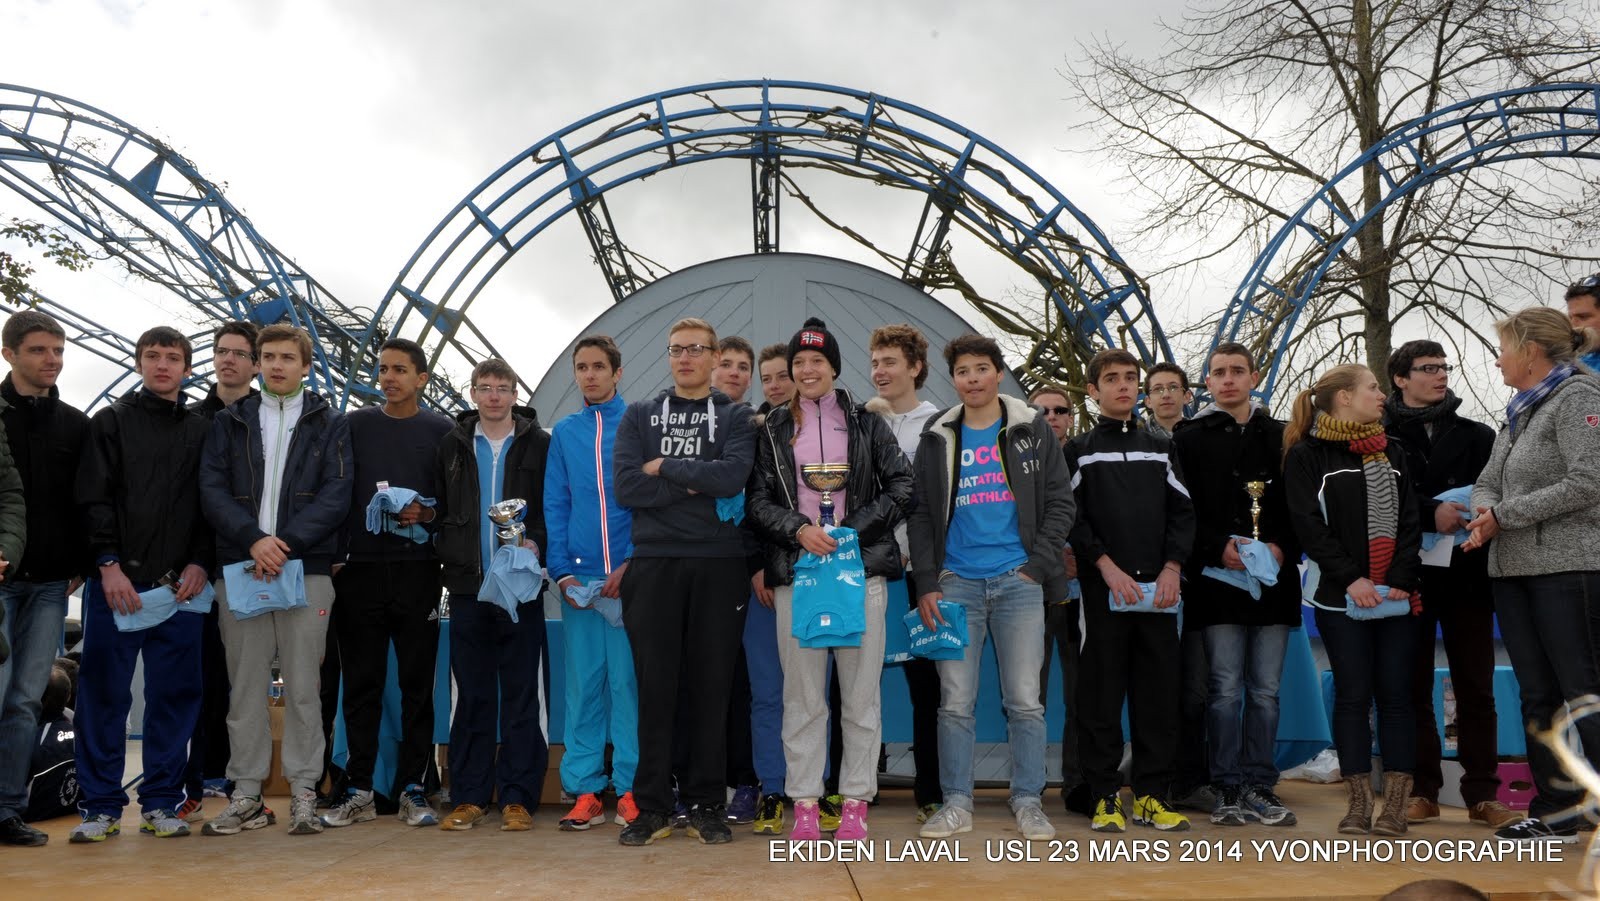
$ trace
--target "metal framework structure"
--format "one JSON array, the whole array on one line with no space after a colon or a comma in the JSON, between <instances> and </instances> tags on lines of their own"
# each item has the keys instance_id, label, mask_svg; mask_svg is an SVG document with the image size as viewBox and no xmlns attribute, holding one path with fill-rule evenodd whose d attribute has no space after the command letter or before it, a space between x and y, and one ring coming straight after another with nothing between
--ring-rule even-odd
<instances>
[{"instance_id":1,"label":"metal framework structure","mask_svg":"<svg viewBox=\"0 0 1600 901\"><path fill-rule=\"evenodd\" d=\"M345 402L353 395L363 398L377 396L369 382L350 383L346 374L376 369L375 336L381 338L371 311L348 307L264 239L245 216L186 159L158 139L105 112L60 95L20 86L0 84L0 185L9 188L79 236L100 247L135 276L168 289L210 320L247 319L263 324L285 321L304 328L314 337L313 385ZM85 319L86 335L112 334ZM106 352L117 343L93 338Z\"/></svg>"},{"instance_id":2,"label":"metal framework structure","mask_svg":"<svg viewBox=\"0 0 1600 901\"><path fill-rule=\"evenodd\" d=\"M925 290L953 288L1007 333L1028 343L1030 350L1021 373L1026 381L1070 381L1091 354L1104 346L1128 346L1149 362L1172 356L1144 287L1097 226L1063 194L1010 154L971 130L919 107L866 91L797 81L754 80L695 85L648 95L600 111L540 140L492 173L449 212L406 263L378 309L377 320L393 317L392 335L412 338L431 350L433 369L447 352L465 367L495 353L490 340L466 315L474 300L515 254L566 214L577 213L608 293L618 303L663 272L663 267L634 251L619 235L608 205L608 192L672 168L716 160L750 160L752 239L755 252L776 252L780 245L780 197L784 193L816 210L792 177L806 168L850 175L924 195L923 209L903 257L871 248L912 285ZM976 294L955 269L948 237L959 227L1014 261L1041 288L1044 309L1020 315ZM370 371L352 375L353 384L370 380Z\"/></svg>"},{"instance_id":3,"label":"metal framework structure","mask_svg":"<svg viewBox=\"0 0 1600 901\"><path fill-rule=\"evenodd\" d=\"M1315 297L1321 281L1359 231L1379 213L1408 194L1471 169L1525 159L1552 158L1600 159L1600 84L1569 83L1498 92L1451 105L1394 130L1342 168L1280 228L1250 268L1218 326L1211 347L1222 341L1241 341L1269 358L1266 373L1256 394L1268 401L1276 387L1302 310ZM1338 202L1360 178L1364 166L1376 162L1386 191L1378 205L1360 215Z\"/></svg>"}]
</instances>

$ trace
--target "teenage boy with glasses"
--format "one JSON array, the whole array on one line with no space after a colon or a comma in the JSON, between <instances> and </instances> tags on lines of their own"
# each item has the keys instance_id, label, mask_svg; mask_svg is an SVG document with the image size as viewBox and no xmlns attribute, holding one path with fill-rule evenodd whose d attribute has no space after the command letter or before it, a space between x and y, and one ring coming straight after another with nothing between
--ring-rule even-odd
<instances>
[{"instance_id":1,"label":"teenage boy with glasses","mask_svg":"<svg viewBox=\"0 0 1600 901\"><path fill-rule=\"evenodd\" d=\"M1146 409L1145 423L1151 433L1170 440L1179 422L1183 421L1186 407L1194 399L1187 373L1178 365L1167 361L1153 365L1146 376L1144 405Z\"/></svg>"},{"instance_id":2,"label":"teenage boy with glasses","mask_svg":"<svg viewBox=\"0 0 1600 901\"><path fill-rule=\"evenodd\" d=\"M1565 297L1569 319L1574 329L1595 328L1600 329L1600 271L1578 281L1567 289ZM1593 370L1600 373L1600 348L1581 356L1578 360Z\"/></svg>"},{"instance_id":3,"label":"teenage boy with glasses","mask_svg":"<svg viewBox=\"0 0 1600 901\"><path fill-rule=\"evenodd\" d=\"M303 607L235 617L224 578L215 581L230 692L226 726L232 749L227 774L234 786L229 805L202 829L204 835L230 835L275 823L275 817L262 803L261 788L270 771L272 745L267 701L274 657L279 661L286 696L282 763L291 788L290 835L316 834L323 830L315 809L315 786L322 772L325 739L321 729L320 673L333 597L331 570L350 500L352 459L345 416L303 385L311 367L312 343L306 331L279 323L261 330L257 347L266 391L237 401L214 417L200 470L202 506L215 531L219 566L252 560L257 579L277 578L291 560L303 567Z\"/></svg>"},{"instance_id":4,"label":"teenage boy with glasses","mask_svg":"<svg viewBox=\"0 0 1600 901\"><path fill-rule=\"evenodd\" d=\"M681 681L688 680L697 689L697 703L683 725L689 729L690 760L680 799L690 806L688 830L706 844L732 840L724 816L728 697L750 592L744 532L723 500L741 496L753 465L755 436L750 409L711 387L718 359L716 330L707 322L693 318L676 321L669 331L668 362L674 384L651 400L631 403L618 429L613 463L618 502L632 510L634 554L622 583L624 621L633 652L638 685L640 758L634 789L641 813L618 837L623 845L643 846L671 834L673 737Z\"/></svg>"}]
</instances>

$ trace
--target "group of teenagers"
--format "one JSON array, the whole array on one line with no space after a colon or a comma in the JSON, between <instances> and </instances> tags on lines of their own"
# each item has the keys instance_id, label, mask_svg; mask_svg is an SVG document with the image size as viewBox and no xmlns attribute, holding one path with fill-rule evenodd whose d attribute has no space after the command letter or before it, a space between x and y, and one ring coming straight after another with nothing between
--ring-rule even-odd
<instances>
[{"instance_id":1,"label":"group of teenagers","mask_svg":"<svg viewBox=\"0 0 1600 901\"><path fill-rule=\"evenodd\" d=\"M83 585L83 639L73 717L82 817L69 840L99 843L121 831L125 737L136 658L144 657L141 833L233 835L278 822L261 795L273 761L268 706L274 669L283 677L282 769L291 789L287 831L305 835L375 819L385 803L408 825L468 831L497 811L500 830L531 830L548 762L548 647L539 590L508 603L480 602L503 539L491 505L526 501L523 542L562 601L565 831L603 824L609 788L622 845L648 845L681 827L705 844L731 841L733 824L797 840L865 840L883 748L880 683L888 628L912 611L928 631L965 619L965 652L903 663L913 716L916 807L923 838L947 838L973 829L975 713L984 644L993 642L1007 727L1011 810L1025 839L1047 840L1045 710L1052 655L1063 684L1062 799L1097 832L1188 829L1187 807L1224 826L1295 824L1275 790L1279 684L1289 634L1310 602L1334 673L1334 742L1350 802L1340 832L1394 835L1440 816L1440 744L1432 704L1436 630L1441 630L1457 701L1461 788L1470 818L1509 838L1576 839L1585 797L1540 735L1573 700L1600 692L1600 332L1598 276L1570 288L1566 310L1530 307L1496 323L1501 377L1515 393L1498 430L1459 415L1447 351L1434 341L1409 341L1389 357L1386 386L1366 366L1334 366L1298 395L1284 423L1254 399L1260 363L1242 344L1217 344L1201 368L1209 403L1193 415L1188 373L1111 348L1090 359L1083 388L1041 386L1025 399L1000 393L1006 365L995 341L972 333L950 340L941 354L958 404L942 410L918 396L932 370L927 339L910 325L884 325L869 336L872 398L863 402L843 387L840 342L820 319L761 351L695 317L671 325L665 357L672 383L653 398L626 403L621 350L605 335L580 337L570 359L583 407L544 430L503 360L484 360L470 374L471 409L451 419L420 404L430 374L424 349L401 338L381 345L377 405L342 413L308 387L312 341L292 326L225 323L214 336L214 387L201 403L184 402L194 349L174 328L145 331L134 351L140 386L90 417L58 399L65 333L47 314L24 310L3 326L5 453L0 453L0 588L10 658L0 670L0 843L42 846L48 835L26 823L27 762L69 595ZM858 548L865 591L854 644L820 648L796 616L796 570L836 552L845 529ZM1519 683L1537 797L1524 815L1497 801L1494 617ZM447 609L455 704L448 746L449 812L436 812L432 698L441 609ZM385 684L393 677L401 698L393 784L374 786ZM200 786L221 733L229 801L208 813ZM825 498L805 475L816 464L847 464L845 483ZM330 730L342 711L348 753L330 786ZM1581 754L1600 762L1600 722L1577 725ZM1374 704L1382 767L1381 799L1372 781ZM1425 566L1419 552L1438 540L1455 547ZM1085 393L1098 415L1078 429ZM766 402L744 402L757 379Z\"/></svg>"}]
</instances>

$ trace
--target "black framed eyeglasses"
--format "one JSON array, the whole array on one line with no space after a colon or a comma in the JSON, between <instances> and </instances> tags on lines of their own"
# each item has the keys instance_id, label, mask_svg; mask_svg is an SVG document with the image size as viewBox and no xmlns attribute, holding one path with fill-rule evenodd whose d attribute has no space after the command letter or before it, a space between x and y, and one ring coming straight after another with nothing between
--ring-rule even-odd
<instances>
[{"instance_id":1,"label":"black framed eyeglasses","mask_svg":"<svg viewBox=\"0 0 1600 901\"><path fill-rule=\"evenodd\" d=\"M678 358L687 352L690 357L695 358L701 357L704 353L712 348L708 345L700 344L679 345L673 344L669 344L668 351L669 356L673 358Z\"/></svg>"},{"instance_id":2,"label":"black framed eyeglasses","mask_svg":"<svg viewBox=\"0 0 1600 901\"><path fill-rule=\"evenodd\" d=\"M1454 367L1450 364L1444 363L1442 364L1426 364L1412 367L1410 372L1419 372L1431 375L1442 373L1448 373L1452 372Z\"/></svg>"}]
</instances>

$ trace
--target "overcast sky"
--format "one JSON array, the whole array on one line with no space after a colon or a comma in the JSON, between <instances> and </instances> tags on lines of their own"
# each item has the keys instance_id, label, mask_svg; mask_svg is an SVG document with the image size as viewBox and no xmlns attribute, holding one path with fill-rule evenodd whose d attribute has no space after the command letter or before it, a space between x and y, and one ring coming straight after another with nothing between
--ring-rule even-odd
<instances>
[{"instance_id":1,"label":"overcast sky","mask_svg":"<svg viewBox=\"0 0 1600 901\"><path fill-rule=\"evenodd\" d=\"M514 154L580 117L640 95L689 84L765 77L822 82L872 91L924 107L980 132L1036 169L1116 239L1130 227L1133 209L1116 173L1098 165L1082 130L1059 73L1079 39L1101 33L1143 55L1161 50L1157 19L1182 16L1181 0L1076 3L1053 0L763 3L759 2L408 2L404 0L299 0L225 3L10 0L0 6L0 81L52 91L105 110L164 140L193 162L277 246L350 306L375 307L412 253L453 205ZM499 278L474 317L518 368L533 379L609 300L575 220L535 241ZM747 164L676 170L609 199L628 245L675 268L750 250ZM151 290L125 287L113 266L103 264L87 275L42 271L37 281L47 294L131 335L156 322L182 321L193 313ZM828 191L842 217L903 253L921 206L907 194L858 184ZM1170 331L1197 308L1218 309L1236 286L1239 273L1216 273L1209 282L1151 288ZM797 217L792 202L785 211L784 249L865 258L846 239ZM107 378L86 359L63 380L72 399L86 404ZM991 292L1024 285L1002 260L979 271ZM0 217L39 217L37 209L0 190ZM1136 271L1155 268L1130 256Z\"/></svg>"}]
</instances>

